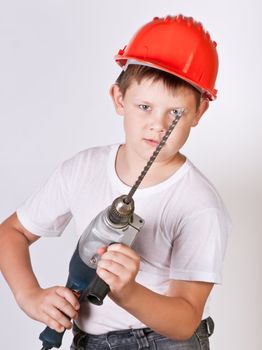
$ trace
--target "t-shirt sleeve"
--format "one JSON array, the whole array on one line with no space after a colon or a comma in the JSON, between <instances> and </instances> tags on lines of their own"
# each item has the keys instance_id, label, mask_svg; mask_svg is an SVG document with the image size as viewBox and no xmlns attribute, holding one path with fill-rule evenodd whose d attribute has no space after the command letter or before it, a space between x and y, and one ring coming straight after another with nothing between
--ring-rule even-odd
<instances>
[{"instance_id":1,"label":"t-shirt sleeve","mask_svg":"<svg viewBox=\"0 0 262 350\"><path fill-rule=\"evenodd\" d=\"M231 222L226 212L220 208L208 208L193 214L191 216L184 218L180 224L179 231L174 240L171 258L170 278L174 279L220 283L222 282L222 265L225 252L228 235L231 227Z\"/></svg>"},{"instance_id":2,"label":"t-shirt sleeve","mask_svg":"<svg viewBox=\"0 0 262 350\"><path fill-rule=\"evenodd\" d=\"M45 184L22 204L16 211L18 218L24 227L33 234L40 236L49 236L49 237L61 235L71 219L72 215L70 211L70 206L69 195L63 171L63 164L57 169L56 169Z\"/></svg>"}]
</instances>

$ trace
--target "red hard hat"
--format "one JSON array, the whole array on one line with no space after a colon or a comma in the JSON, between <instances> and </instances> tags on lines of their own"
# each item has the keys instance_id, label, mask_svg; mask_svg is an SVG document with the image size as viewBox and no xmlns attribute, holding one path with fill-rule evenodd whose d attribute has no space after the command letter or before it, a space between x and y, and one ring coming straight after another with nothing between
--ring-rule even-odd
<instances>
[{"instance_id":1,"label":"red hard hat","mask_svg":"<svg viewBox=\"0 0 262 350\"><path fill-rule=\"evenodd\" d=\"M204 30L202 24L189 17L179 15L174 17L168 16L165 18L160 18L156 17L137 31L127 46L120 50L114 58L121 67L125 66L128 60L143 64L148 65L175 75L188 82L199 90L211 100L215 100L217 91L214 87L218 69L218 57L215 42L211 40L209 33Z\"/></svg>"}]
</instances>

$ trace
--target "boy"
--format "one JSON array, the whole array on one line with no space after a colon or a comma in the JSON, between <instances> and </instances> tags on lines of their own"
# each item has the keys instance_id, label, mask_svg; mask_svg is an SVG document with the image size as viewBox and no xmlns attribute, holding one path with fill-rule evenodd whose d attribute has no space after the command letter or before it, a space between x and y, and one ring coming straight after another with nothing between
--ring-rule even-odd
<instances>
[{"instance_id":1,"label":"boy","mask_svg":"<svg viewBox=\"0 0 262 350\"><path fill-rule=\"evenodd\" d=\"M208 310L208 297L215 283L221 283L221 269L230 223L227 213L218 194L209 182L179 150L185 143L192 127L196 126L208 107L208 101L217 97L214 87L218 64L215 44L203 29L201 24L180 15L163 19L156 18L138 31L128 46L119 52L115 60L124 68L110 92L117 114L124 117L125 144L94 148L81 152L58 168L45 185L1 225L0 259L1 269L11 288L20 307L31 317L60 332L71 327L69 319L74 319L74 339L71 349L209 349L208 337L212 334L214 325ZM110 287L109 295L100 307L84 302L80 306L76 297L68 288L58 286L42 289L32 271L28 249L29 245L42 236L56 236L61 234L73 215L79 236L95 216L121 194L127 194L175 116L177 108L183 108L183 115L134 196L136 213L146 221L132 248L119 243L107 247L101 247L98 252L102 256L96 272Z\"/></svg>"}]
</instances>

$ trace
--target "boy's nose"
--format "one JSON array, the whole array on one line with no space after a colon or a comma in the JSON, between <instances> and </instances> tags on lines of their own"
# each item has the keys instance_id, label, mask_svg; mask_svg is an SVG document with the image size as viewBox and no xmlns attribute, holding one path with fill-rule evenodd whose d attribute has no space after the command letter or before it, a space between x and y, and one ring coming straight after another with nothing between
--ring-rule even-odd
<instances>
[{"instance_id":1,"label":"boy's nose","mask_svg":"<svg viewBox=\"0 0 262 350\"><path fill-rule=\"evenodd\" d=\"M150 130L153 130L157 132L165 132L169 126L168 123L166 116L162 116L156 115L158 116L153 116L150 122Z\"/></svg>"}]
</instances>

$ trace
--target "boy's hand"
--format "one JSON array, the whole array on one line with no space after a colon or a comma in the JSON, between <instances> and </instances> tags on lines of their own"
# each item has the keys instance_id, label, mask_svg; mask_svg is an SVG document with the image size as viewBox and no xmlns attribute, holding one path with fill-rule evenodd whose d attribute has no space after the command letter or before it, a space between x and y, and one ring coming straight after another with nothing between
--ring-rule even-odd
<instances>
[{"instance_id":1,"label":"boy's hand","mask_svg":"<svg viewBox=\"0 0 262 350\"><path fill-rule=\"evenodd\" d=\"M63 332L65 329L70 329L72 326L70 319L76 319L78 315L78 311L80 307L79 303L76 297L71 290L65 287L55 286L57 287L53 287L45 289L39 288L35 289L29 293L25 294L19 298L18 302L21 308L32 318L36 320L44 323L51 328L59 332Z\"/></svg>"},{"instance_id":2,"label":"boy's hand","mask_svg":"<svg viewBox=\"0 0 262 350\"><path fill-rule=\"evenodd\" d=\"M140 262L140 258L133 249L125 245L121 244L113 244L106 248L100 248L98 251L99 254L102 254L101 259L98 264L97 270L97 274L109 285L110 289L110 297L115 301L120 303L130 296L134 287L136 283L135 278L139 270Z\"/></svg>"}]
</instances>

